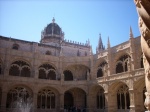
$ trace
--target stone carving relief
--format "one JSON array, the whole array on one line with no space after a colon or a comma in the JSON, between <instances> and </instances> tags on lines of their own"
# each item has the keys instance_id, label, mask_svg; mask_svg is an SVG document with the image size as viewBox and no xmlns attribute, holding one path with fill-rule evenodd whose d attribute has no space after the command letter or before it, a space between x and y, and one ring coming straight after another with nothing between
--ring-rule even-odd
<instances>
[{"instance_id":1,"label":"stone carving relief","mask_svg":"<svg viewBox=\"0 0 150 112\"><path fill-rule=\"evenodd\" d=\"M144 103L146 108L147 108L148 111L150 111L150 0L134 0L136 7L139 17L139 27L141 35L141 44L143 55L143 60L145 72L145 81L147 92L145 92L146 100L145 98L145 103Z\"/></svg>"}]
</instances>

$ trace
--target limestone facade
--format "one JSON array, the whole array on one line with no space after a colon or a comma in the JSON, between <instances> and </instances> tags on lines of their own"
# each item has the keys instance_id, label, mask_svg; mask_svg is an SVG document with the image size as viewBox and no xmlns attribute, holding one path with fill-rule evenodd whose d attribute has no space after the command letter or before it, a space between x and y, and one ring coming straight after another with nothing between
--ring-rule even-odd
<instances>
[{"instance_id":1,"label":"limestone facade","mask_svg":"<svg viewBox=\"0 0 150 112\"><path fill-rule=\"evenodd\" d=\"M19 97L23 97L25 103L28 103L28 98L32 98L32 111L37 112L49 112L47 111L56 112L62 112L70 108L73 109L74 106L76 109L88 112L141 112L145 111L144 103L145 83L142 52L140 42L140 36L134 38L131 27L130 30L129 40L111 48L109 40L108 38L108 45L105 50L102 44L97 47L97 53L95 54L92 53L92 49L88 40L85 44L77 43L79 42L68 41L64 39L64 34L60 27L56 24L54 18L52 22L42 31L40 43L35 42L31 42L8 37L0 36L0 108L0 112L4 112L14 110L20 108L13 103L17 101Z\"/></svg>"}]
</instances>

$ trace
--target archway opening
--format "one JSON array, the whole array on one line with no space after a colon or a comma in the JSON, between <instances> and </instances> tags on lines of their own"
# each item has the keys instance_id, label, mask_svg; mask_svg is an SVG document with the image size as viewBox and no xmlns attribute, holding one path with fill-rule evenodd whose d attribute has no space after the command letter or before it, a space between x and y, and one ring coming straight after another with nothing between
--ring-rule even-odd
<instances>
[{"instance_id":1,"label":"archway opening","mask_svg":"<svg viewBox=\"0 0 150 112\"><path fill-rule=\"evenodd\" d=\"M86 108L86 92L83 90L79 88L73 88L65 92L64 97L64 109L68 110L69 111L77 109L79 111L84 110L82 109Z\"/></svg>"},{"instance_id":2,"label":"archway opening","mask_svg":"<svg viewBox=\"0 0 150 112\"><path fill-rule=\"evenodd\" d=\"M65 93L64 98L64 108L66 109L70 107L73 107L74 105L74 99L72 94L68 91L68 92Z\"/></svg>"}]
</instances>

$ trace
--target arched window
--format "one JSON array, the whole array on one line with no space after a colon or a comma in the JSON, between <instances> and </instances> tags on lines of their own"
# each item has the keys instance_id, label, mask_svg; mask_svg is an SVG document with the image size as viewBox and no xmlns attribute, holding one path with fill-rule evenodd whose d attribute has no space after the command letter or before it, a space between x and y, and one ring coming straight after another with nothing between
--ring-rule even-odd
<instances>
[{"instance_id":1,"label":"arched window","mask_svg":"<svg viewBox=\"0 0 150 112\"><path fill-rule=\"evenodd\" d=\"M63 72L64 76L64 80L67 81L72 81L73 80L73 76L71 71L67 70L66 70Z\"/></svg>"},{"instance_id":2,"label":"arched window","mask_svg":"<svg viewBox=\"0 0 150 112\"><path fill-rule=\"evenodd\" d=\"M106 63L105 61L101 63L98 67L97 74L97 78L99 77L103 77L106 73L107 75L108 66L107 61Z\"/></svg>"},{"instance_id":3,"label":"arched window","mask_svg":"<svg viewBox=\"0 0 150 112\"><path fill-rule=\"evenodd\" d=\"M9 108L18 108L16 109L21 108L29 107L28 108L30 107L31 109L32 103L32 94L30 93L29 92L26 88L22 87L16 87L12 89L8 92L7 97L6 107Z\"/></svg>"},{"instance_id":4,"label":"arched window","mask_svg":"<svg viewBox=\"0 0 150 112\"><path fill-rule=\"evenodd\" d=\"M97 94L97 109L105 109L105 99L104 90L102 89L100 89Z\"/></svg>"},{"instance_id":5,"label":"arched window","mask_svg":"<svg viewBox=\"0 0 150 112\"><path fill-rule=\"evenodd\" d=\"M46 54L47 55L51 55L52 54L51 51L46 51L45 55Z\"/></svg>"},{"instance_id":6,"label":"arched window","mask_svg":"<svg viewBox=\"0 0 150 112\"><path fill-rule=\"evenodd\" d=\"M103 73L102 68L99 68L97 72L97 79L99 77L103 77Z\"/></svg>"},{"instance_id":7,"label":"arched window","mask_svg":"<svg viewBox=\"0 0 150 112\"><path fill-rule=\"evenodd\" d=\"M116 73L120 73L123 72L123 64L121 62L117 64L116 67Z\"/></svg>"},{"instance_id":8,"label":"arched window","mask_svg":"<svg viewBox=\"0 0 150 112\"><path fill-rule=\"evenodd\" d=\"M12 63L9 71L9 75L16 76L26 77L30 77L31 73L29 64L23 61L19 60L20 61L16 61Z\"/></svg>"},{"instance_id":9,"label":"arched window","mask_svg":"<svg viewBox=\"0 0 150 112\"><path fill-rule=\"evenodd\" d=\"M12 49L18 50L19 49L19 45L17 44L13 44Z\"/></svg>"},{"instance_id":10,"label":"arched window","mask_svg":"<svg viewBox=\"0 0 150 112\"><path fill-rule=\"evenodd\" d=\"M56 100L54 92L50 89L48 88L44 89L42 89L42 90L38 92L37 107L43 109L54 109L55 107L55 101L56 103L55 99Z\"/></svg>"},{"instance_id":11,"label":"arched window","mask_svg":"<svg viewBox=\"0 0 150 112\"><path fill-rule=\"evenodd\" d=\"M130 106L129 108L130 104L130 100L129 93L129 88L125 85L124 85L120 87L117 92L117 101L118 109L130 109Z\"/></svg>"},{"instance_id":12,"label":"arched window","mask_svg":"<svg viewBox=\"0 0 150 112\"><path fill-rule=\"evenodd\" d=\"M39 79L45 79L56 80L56 71L54 67L52 65L48 64L44 64L40 66L39 69Z\"/></svg>"},{"instance_id":13,"label":"arched window","mask_svg":"<svg viewBox=\"0 0 150 112\"><path fill-rule=\"evenodd\" d=\"M129 55L123 55L122 58L121 56L117 62L116 67L116 73L119 73L129 71L131 68L131 60L130 62L131 59Z\"/></svg>"}]
</instances>

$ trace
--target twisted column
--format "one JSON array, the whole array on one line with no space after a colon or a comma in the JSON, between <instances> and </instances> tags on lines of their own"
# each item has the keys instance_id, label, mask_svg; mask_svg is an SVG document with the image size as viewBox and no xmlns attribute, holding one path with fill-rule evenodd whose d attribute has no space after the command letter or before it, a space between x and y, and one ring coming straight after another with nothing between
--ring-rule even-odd
<instances>
[{"instance_id":1,"label":"twisted column","mask_svg":"<svg viewBox=\"0 0 150 112\"><path fill-rule=\"evenodd\" d=\"M145 105L148 110L148 112L150 112L150 0L134 0L136 7L139 17L139 27L141 35L141 44L143 55L143 60L145 72L145 81L147 92L145 92L146 97L145 101Z\"/></svg>"}]
</instances>

